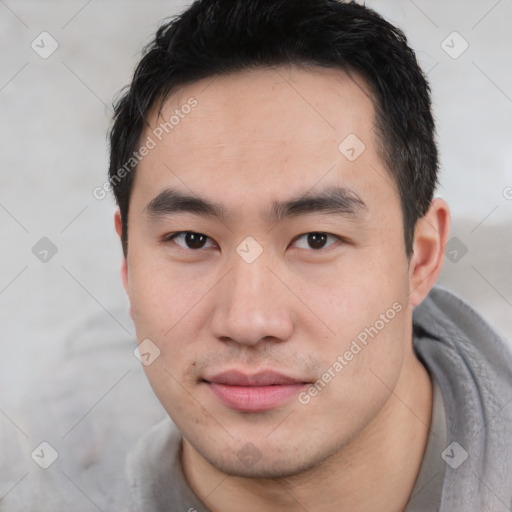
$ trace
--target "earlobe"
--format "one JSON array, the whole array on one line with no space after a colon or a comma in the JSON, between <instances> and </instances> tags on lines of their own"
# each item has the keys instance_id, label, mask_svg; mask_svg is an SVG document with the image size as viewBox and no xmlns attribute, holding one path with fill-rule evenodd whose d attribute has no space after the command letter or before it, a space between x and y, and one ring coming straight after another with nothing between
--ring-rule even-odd
<instances>
[{"instance_id":1,"label":"earlobe","mask_svg":"<svg viewBox=\"0 0 512 512\"><path fill-rule=\"evenodd\" d=\"M444 250L448 239L450 226L450 216L448 204L443 199L437 198L432 201L430 208L425 216L418 220L415 231L413 250L409 270L409 300L413 308L422 302L436 282L441 272L444 259Z\"/></svg>"},{"instance_id":2,"label":"earlobe","mask_svg":"<svg viewBox=\"0 0 512 512\"><path fill-rule=\"evenodd\" d=\"M125 292L129 295L128 281L127 272L127 263L126 258L123 258L122 264L121 267L121 277L123 285Z\"/></svg>"},{"instance_id":3,"label":"earlobe","mask_svg":"<svg viewBox=\"0 0 512 512\"><path fill-rule=\"evenodd\" d=\"M126 257L123 257L121 268L121 277L124 289L129 296L128 282L127 269L127 262ZM115 224L115 229L121 241L122 235L122 222L121 218L120 209L117 207L114 218Z\"/></svg>"},{"instance_id":4,"label":"earlobe","mask_svg":"<svg viewBox=\"0 0 512 512\"><path fill-rule=\"evenodd\" d=\"M120 210L121 209L117 208L114 216L115 226L116 233L117 233L120 239L121 239L122 235L122 223Z\"/></svg>"}]
</instances>

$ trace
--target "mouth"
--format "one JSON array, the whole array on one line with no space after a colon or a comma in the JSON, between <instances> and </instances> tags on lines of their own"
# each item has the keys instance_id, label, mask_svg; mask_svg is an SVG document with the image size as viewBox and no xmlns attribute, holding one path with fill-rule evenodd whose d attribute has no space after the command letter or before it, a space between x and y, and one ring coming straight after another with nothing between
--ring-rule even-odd
<instances>
[{"instance_id":1,"label":"mouth","mask_svg":"<svg viewBox=\"0 0 512 512\"><path fill-rule=\"evenodd\" d=\"M222 404L231 409L243 412L261 412L273 409L284 405L297 395L303 388L312 383L271 371L265 371L254 374L246 374L237 370L230 370L202 380L211 392Z\"/></svg>"}]
</instances>

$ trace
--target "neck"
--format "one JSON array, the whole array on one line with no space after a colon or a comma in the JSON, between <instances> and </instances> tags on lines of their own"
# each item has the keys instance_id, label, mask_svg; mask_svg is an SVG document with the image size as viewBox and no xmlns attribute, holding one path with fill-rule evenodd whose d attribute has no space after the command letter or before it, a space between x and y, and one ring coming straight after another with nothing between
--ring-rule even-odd
<instances>
[{"instance_id":1,"label":"neck","mask_svg":"<svg viewBox=\"0 0 512 512\"><path fill-rule=\"evenodd\" d=\"M426 370L416 358L411 350L404 364L402 373L386 404L377 416L357 438L317 466L294 477L271 480L236 477L226 475L209 464L187 441L183 439L182 463L186 479L194 492L200 497L211 512L234 512L242 509L248 512L258 512L278 509L285 512L305 509L320 512L363 512L401 511L406 507L421 465L429 433L432 410L432 383Z\"/></svg>"}]
</instances>

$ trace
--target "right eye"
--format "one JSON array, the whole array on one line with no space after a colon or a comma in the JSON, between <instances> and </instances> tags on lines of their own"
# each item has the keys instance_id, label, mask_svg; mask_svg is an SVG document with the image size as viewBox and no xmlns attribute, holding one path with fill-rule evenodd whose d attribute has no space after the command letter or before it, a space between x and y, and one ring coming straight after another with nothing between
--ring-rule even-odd
<instances>
[{"instance_id":1,"label":"right eye","mask_svg":"<svg viewBox=\"0 0 512 512\"><path fill-rule=\"evenodd\" d=\"M206 242L211 239L204 234L191 231L183 231L164 236L163 242L172 241L184 249L188 249L196 251L205 247ZM211 247L215 247L215 245L211 245Z\"/></svg>"}]
</instances>

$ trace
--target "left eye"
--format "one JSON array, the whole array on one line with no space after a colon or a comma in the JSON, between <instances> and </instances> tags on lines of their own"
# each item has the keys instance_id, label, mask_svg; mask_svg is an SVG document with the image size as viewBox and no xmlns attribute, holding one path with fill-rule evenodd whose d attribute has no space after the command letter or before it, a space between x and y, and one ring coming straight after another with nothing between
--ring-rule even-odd
<instances>
[{"instance_id":1,"label":"left eye","mask_svg":"<svg viewBox=\"0 0 512 512\"><path fill-rule=\"evenodd\" d=\"M331 245L331 244L326 245L329 238L333 239L335 241L340 239L333 235L327 233L321 232L311 232L303 235L297 238L295 243L298 248L305 249L310 249L317 250L322 249Z\"/></svg>"}]
</instances>

